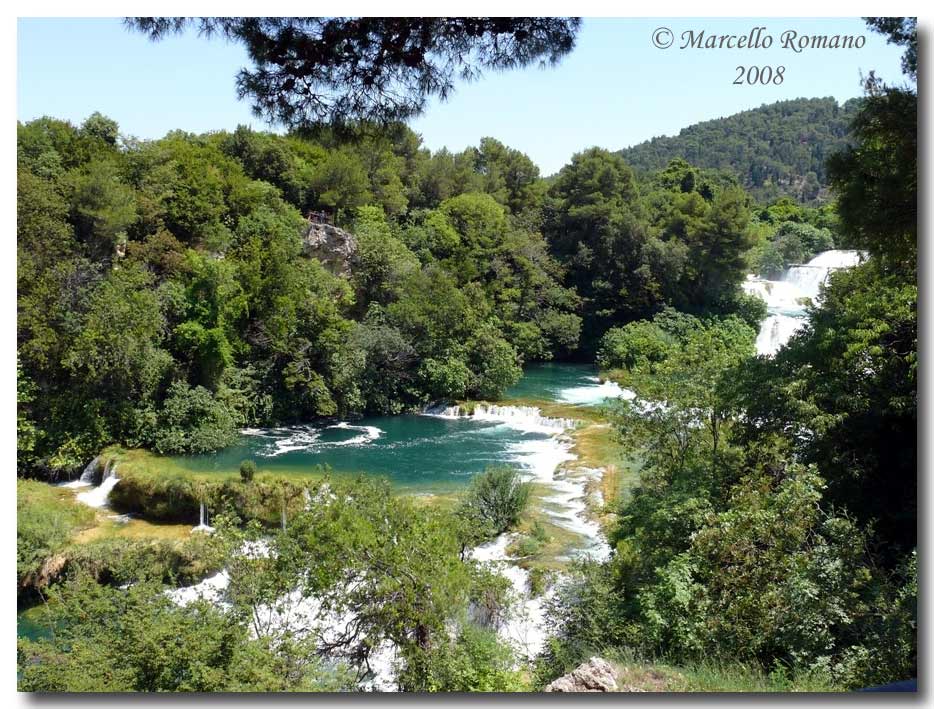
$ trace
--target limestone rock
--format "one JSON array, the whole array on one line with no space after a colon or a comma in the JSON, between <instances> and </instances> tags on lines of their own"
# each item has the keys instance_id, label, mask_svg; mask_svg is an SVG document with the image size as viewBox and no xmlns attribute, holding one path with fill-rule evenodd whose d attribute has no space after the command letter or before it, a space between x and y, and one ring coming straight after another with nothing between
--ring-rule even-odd
<instances>
[{"instance_id":1,"label":"limestone rock","mask_svg":"<svg viewBox=\"0 0 934 709\"><path fill-rule=\"evenodd\" d=\"M616 673L609 663L598 657L591 657L588 661L582 664L570 673L555 680L544 688L544 692L614 692L618 689Z\"/></svg>"},{"instance_id":2,"label":"limestone rock","mask_svg":"<svg viewBox=\"0 0 934 709\"><path fill-rule=\"evenodd\" d=\"M336 275L349 276L351 272L351 267L357 251L357 243L355 237L346 231L330 224L311 222L303 236L303 249L306 256L317 259L330 271Z\"/></svg>"}]
</instances>

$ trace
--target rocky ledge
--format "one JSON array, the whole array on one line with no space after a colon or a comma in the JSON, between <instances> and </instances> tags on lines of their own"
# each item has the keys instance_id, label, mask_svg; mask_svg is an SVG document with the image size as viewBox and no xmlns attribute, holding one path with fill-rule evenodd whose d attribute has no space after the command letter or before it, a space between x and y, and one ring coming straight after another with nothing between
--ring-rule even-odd
<instances>
[{"instance_id":1,"label":"rocky ledge","mask_svg":"<svg viewBox=\"0 0 934 709\"><path fill-rule=\"evenodd\" d=\"M303 237L303 244L304 254L309 257L318 259L327 269L336 275L348 277L351 273L352 263L357 251L357 243L355 237L348 232L340 228L329 224L312 222L308 226Z\"/></svg>"},{"instance_id":2,"label":"rocky ledge","mask_svg":"<svg viewBox=\"0 0 934 709\"><path fill-rule=\"evenodd\" d=\"M588 661L580 665L570 673L555 680L545 687L544 692L617 692L618 688L616 672L608 662L598 657L591 657Z\"/></svg>"}]
</instances>

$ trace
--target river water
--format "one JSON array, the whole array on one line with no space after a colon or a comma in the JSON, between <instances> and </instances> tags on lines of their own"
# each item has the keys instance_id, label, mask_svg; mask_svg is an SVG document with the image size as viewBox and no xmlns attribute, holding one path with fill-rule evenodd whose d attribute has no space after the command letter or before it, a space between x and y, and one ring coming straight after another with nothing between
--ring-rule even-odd
<instances>
[{"instance_id":1,"label":"river water","mask_svg":"<svg viewBox=\"0 0 934 709\"><path fill-rule=\"evenodd\" d=\"M563 402L579 406L593 405L622 393L616 384L599 382L592 366L549 363L528 366L522 379L497 405L477 407L469 416L441 406L422 414L391 416L370 416L360 419L288 427L244 430L237 444L212 454L173 458L184 468L197 472L228 472L237 470L242 460L253 459L260 470L276 473L314 473L327 465L335 475L374 474L388 477L396 488L441 491L463 487L473 475L494 464L514 464L537 477L550 473L556 463L551 458L556 455L554 437L572 423L543 417L529 402Z\"/></svg>"}]
</instances>

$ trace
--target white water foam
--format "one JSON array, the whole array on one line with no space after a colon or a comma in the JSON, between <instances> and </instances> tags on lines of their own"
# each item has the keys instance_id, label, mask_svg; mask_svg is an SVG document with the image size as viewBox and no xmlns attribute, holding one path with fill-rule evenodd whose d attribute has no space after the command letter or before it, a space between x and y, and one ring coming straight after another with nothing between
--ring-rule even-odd
<instances>
[{"instance_id":1,"label":"white water foam","mask_svg":"<svg viewBox=\"0 0 934 709\"><path fill-rule=\"evenodd\" d=\"M554 493L545 498L546 512L553 523L583 537L585 545L577 552L601 560L608 558L611 551L598 524L587 517L586 484L603 473L598 470L586 469L579 475L556 478L556 472L561 465L577 458L571 451L572 441L562 434L578 423L571 419L543 417L540 408L524 406L497 406L484 404L475 406L470 415L458 406L429 408L425 414L449 418L468 417L474 420L500 422L524 433L546 434L548 438L522 440L509 446L510 459L520 467L525 478L549 486ZM488 565L510 582L515 600L511 611L497 631L526 659L532 659L544 649L548 635L543 605L553 590L534 598L529 589L529 573L507 555L506 550L515 535L507 533L471 551L471 558ZM607 395L633 397L616 385L603 383L594 377L594 386L576 387L562 392L578 399L577 403L597 402Z\"/></svg>"},{"instance_id":2,"label":"white water foam","mask_svg":"<svg viewBox=\"0 0 934 709\"><path fill-rule=\"evenodd\" d=\"M249 623L251 637L267 637L286 630L298 637L313 637L321 647L331 645L343 635L348 635L356 616L351 613L341 613L325 609L319 598L306 596L299 588L277 599L274 603L260 605L254 608ZM186 605L199 600L204 600L223 610L229 610L232 606L228 598L228 591L231 581L228 571L224 569L192 586L167 590L166 595L178 605ZM368 662L372 675L363 684L364 690L390 692L396 690L394 666L397 660L397 651L391 643L384 641L370 655ZM249 558L260 558L268 556L271 552L269 544L263 540L245 542L237 552Z\"/></svg>"},{"instance_id":3,"label":"white water foam","mask_svg":"<svg viewBox=\"0 0 934 709\"><path fill-rule=\"evenodd\" d=\"M602 381L596 377L589 377L594 383L592 384L566 388L559 392L558 399L563 402L578 405L592 405L601 403L608 400L620 398L631 399L635 397L635 393L630 390L621 388L618 383L608 380Z\"/></svg>"},{"instance_id":4,"label":"white water foam","mask_svg":"<svg viewBox=\"0 0 934 709\"><path fill-rule=\"evenodd\" d=\"M530 406L506 406L483 404L476 404L470 412L459 406L443 406L426 408L422 414L448 419L467 418L476 421L483 421L505 424L514 429L526 433L557 434L575 426L576 420L565 418L556 418L543 416L539 408Z\"/></svg>"},{"instance_id":5,"label":"white water foam","mask_svg":"<svg viewBox=\"0 0 934 709\"><path fill-rule=\"evenodd\" d=\"M270 439L270 443L258 454L264 457L276 457L292 451L312 451L318 449L347 446L356 446L365 445L381 437L384 432L376 426L356 425L343 421L332 425L316 428L310 426L266 429L253 428L240 430L242 435ZM321 439L326 430L337 430L356 431L361 434L344 440L327 441Z\"/></svg>"},{"instance_id":6,"label":"white water foam","mask_svg":"<svg viewBox=\"0 0 934 709\"><path fill-rule=\"evenodd\" d=\"M96 456L85 468L79 478L72 481L59 484L59 487L72 488L78 488L92 486L95 478L100 461L100 456Z\"/></svg>"},{"instance_id":7,"label":"white water foam","mask_svg":"<svg viewBox=\"0 0 934 709\"><path fill-rule=\"evenodd\" d=\"M166 591L166 595L179 605L186 605L198 600L205 600L225 610L231 607L226 600L226 593L230 583L228 572L224 569L191 586L177 588Z\"/></svg>"},{"instance_id":8,"label":"white water foam","mask_svg":"<svg viewBox=\"0 0 934 709\"><path fill-rule=\"evenodd\" d=\"M493 540L472 550L469 557L487 566L507 579L512 587L515 599L510 611L497 628L499 636L507 641L526 659L535 658L544 648L548 636L545 615L545 602L553 590L536 598L531 597L529 589L529 572L516 564L506 553L506 549L515 538L515 534L505 533Z\"/></svg>"}]
</instances>

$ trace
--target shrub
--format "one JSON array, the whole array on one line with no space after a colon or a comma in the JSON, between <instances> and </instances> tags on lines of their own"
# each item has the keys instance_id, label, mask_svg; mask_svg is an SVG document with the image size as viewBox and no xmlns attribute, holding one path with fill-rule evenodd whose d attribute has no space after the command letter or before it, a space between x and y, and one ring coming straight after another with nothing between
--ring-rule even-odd
<instances>
[{"instance_id":1,"label":"shrub","mask_svg":"<svg viewBox=\"0 0 934 709\"><path fill-rule=\"evenodd\" d=\"M256 463L252 460L245 460L240 463L239 470L241 479L244 483L248 483L252 482L256 471Z\"/></svg>"},{"instance_id":2,"label":"shrub","mask_svg":"<svg viewBox=\"0 0 934 709\"><path fill-rule=\"evenodd\" d=\"M399 682L408 689L418 691L449 692L500 692L523 691L529 689L520 672L514 666L515 659L508 645L499 640L495 631L481 628L468 623L460 629L458 636L451 641L439 644L417 663L411 663L403 670ZM420 672L413 672L417 667Z\"/></svg>"},{"instance_id":3,"label":"shrub","mask_svg":"<svg viewBox=\"0 0 934 709\"><path fill-rule=\"evenodd\" d=\"M507 466L491 467L473 479L466 495L463 505L471 517L489 525L494 534L499 534L515 526L528 504L531 487L529 483L523 483L517 471Z\"/></svg>"},{"instance_id":4,"label":"shrub","mask_svg":"<svg viewBox=\"0 0 934 709\"><path fill-rule=\"evenodd\" d=\"M600 340L597 356L598 366L603 370L624 368L630 371L640 366L646 366L653 369L656 364L667 358L672 345L672 337L654 323L646 321L637 321L618 328L610 328Z\"/></svg>"},{"instance_id":5,"label":"shrub","mask_svg":"<svg viewBox=\"0 0 934 709\"><path fill-rule=\"evenodd\" d=\"M176 381L169 388L169 392L159 416L158 429L155 434L154 449L161 454L178 453L201 453L219 449L232 444L237 439L237 427L240 422L236 414L204 387L198 386L191 388L185 382Z\"/></svg>"}]
</instances>

